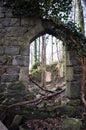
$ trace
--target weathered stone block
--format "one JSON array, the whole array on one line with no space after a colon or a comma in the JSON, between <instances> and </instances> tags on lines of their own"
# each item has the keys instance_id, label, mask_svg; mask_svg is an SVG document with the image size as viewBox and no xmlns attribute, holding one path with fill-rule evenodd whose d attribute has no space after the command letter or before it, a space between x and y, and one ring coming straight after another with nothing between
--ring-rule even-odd
<instances>
[{"instance_id":1,"label":"weathered stone block","mask_svg":"<svg viewBox=\"0 0 86 130\"><path fill-rule=\"evenodd\" d=\"M81 83L78 81L71 81L73 82L68 82L66 83L67 87L66 92L66 96L71 99L75 99L73 98L77 99L75 98L80 98L81 87Z\"/></svg>"},{"instance_id":2,"label":"weathered stone block","mask_svg":"<svg viewBox=\"0 0 86 130\"><path fill-rule=\"evenodd\" d=\"M71 118L66 118L62 123L62 130L81 130L82 124L82 123L79 119Z\"/></svg>"},{"instance_id":3,"label":"weathered stone block","mask_svg":"<svg viewBox=\"0 0 86 130\"><path fill-rule=\"evenodd\" d=\"M11 75L5 74L7 75L2 75L1 78L1 82L13 82L18 81L19 77L18 75Z\"/></svg>"},{"instance_id":4,"label":"weathered stone block","mask_svg":"<svg viewBox=\"0 0 86 130\"><path fill-rule=\"evenodd\" d=\"M11 56L7 56L3 55L4 56L0 56L0 65L12 65L12 57Z\"/></svg>"},{"instance_id":5,"label":"weathered stone block","mask_svg":"<svg viewBox=\"0 0 86 130\"><path fill-rule=\"evenodd\" d=\"M12 9L8 8L9 9L5 9L5 16L8 18L13 18L13 16Z\"/></svg>"},{"instance_id":6,"label":"weathered stone block","mask_svg":"<svg viewBox=\"0 0 86 130\"><path fill-rule=\"evenodd\" d=\"M6 57L4 56L0 56L0 65L4 65L7 61Z\"/></svg>"},{"instance_id":7,"label":"weathered stone block","mask_svg":"<svg viewBox=\"0 0 86 130\"><path fill-rule=\"evenodd\" d=\"M0 35L3 36L7 33L6 32L5 28L0 28Z\"/></svg>"},{"instance_id":8,"label":"weathered stone block","mask_svg":"<svg viewBox=\"0 0 86 130\"><path fill-rule=\"evenodd\" d=\"M75 66L73 67L74 73L75 74L82 74L83 72L82 66Z\"/></svg>"},{"instance_id":9,"label":"weathered stone block","mask_svg":"<svg viewBox=\"0 0 86 130\"><path fill-rule=\"evenodd\" d=\"M66 72L66 80L71 81L73 80L73 67L67 67Z\"/></svg>"},{"instance_id":10,"label":"weathered stone block","mask_svg":"<svg viewBox=\"0 0 86 130\"><path fill-rule=\"evenodd\" d=\"M28 80L28 73L29 75L28 71L28 67L22 67L20 71L19 80L22 81L26 82L27 84Z\"/></svg>"},{"instance_id":11,"label":"weathered stone block","mask_svg":"<svg viewBox=\"0 0 86 130\"><path fill-rule=\"evenodd\" d=\"M29 54L29 46L26 48L21 49L20 54L24 56L28 56Z\"/></svg>"},{"instance_id":12,"label":"weathered stone block","mask_svg":"<svg viewBox=\"0 0 86 130\"><path fill-rule=\"evenodd\" d=\"M10 37L12 36L3 38L3 44L6 46L17 46L22 44L19 44L19 41L17 37Z\"/></svg>"},{"instance_id":13,"label":"weathered stone block","mask_svg":"<svg viewBox=\"0 0 86 130\"><path fill-rule=\"evenodd\" d=\"M17 67L13 66L15 67L7 67L6 69L6 73L9 74L15 74L13 73L18 74L20 70L20 69L21 68Z\"/></svg>"},{"instance_id":14,"label":"weathered stone block","mask_svg":"<svg viewBox=\"0 0 86 130\"><path fill-rule=\"evenodd\" d=\"M13 65L28 66L29 66L29 60L28 56L16 56L13 60Z\"/></svg>"},{"instance_id":15,"label":"weathered stone block","mask_svg":"<svg viewBox=\"0 0 86 130\"><path fill-rule=\"evenodd\" d=\"M0 47L0 55L3 55L4 53L4 48L2 47Z\"/></svg>"},{"instance_id":16,"label":"weathered stone block","mask_svg":"<svg viewBox=\"0 0 86 130\"><path fill-rule=\"evenodd\" d=\"M34 20L35 19L30 20L27 18L23 18L25 19L21 19L21 25L24 26L31 26L31 27L35 25Z\"/></svg>"},{"instance_id":17,"label":"weathered stone block","mask_svg":"<svg viewBox=\"0 0 86 130\"><path fill-rule=\"evenodd\" d=\"M0 1L0 7L4 6L3 5L3 1Z\"/></svg>"},{"instance_id":18,"label":"weathered stone block","mask_svg":"<svg viewBox=\"0 0 86 130\"><path fill-rule=\"evenodd\" d=\"M2 18L4 19L0 19L0 28L1 26L3 27L7 27L10 26L8 27L13 26L19 26L20 24L20 20L16 18Z\"/></svg>"},{"instance_id":19,"label":"weathered stone block","mask_svg":"<svg viewBox=\"0 0 86 130\"><path fill-rule=\"evenodd\" d=\"M76 113L76 108L67 104L63 105L62 105L57 108L57 112L58 110L61 114L62 115L67 115L69 117L75 117Z\"/></svg>"},{"instance_id":20,"label":"weathered stone block","mask_svg":"<svg viewBox=\"0 0 86 130\"><path fill-rule=\"evenodd\" d=\"M7 27L6 30L6 36L12 37L10 36L17 37L21 37L19 36L23 37L26 32L28 32L28 28L26 27L20 27L22 26L18 27L13 27L15 26L11 27Z\"/></svg>"},{"instance_id":21,"label":"weathered stone block","mask_svg":"<svg viewBox=\"0 0 86 130\"><path fill-rule=\"evenodd\" d=\"M4 17L3 7L0 7L0 18Z\"/></svg>"},{"instance_id":22,"label":"weathered stone block","mask_svg":"<svg viewBox=\"0 0 86 130\"><path fill-rule=\"evenodd\" d=\"M66 60L67 66L70 65L74 66L77 65L81 65L80 61L77 59L75 54L73 53L75 52L71 52L67 51L66 54Z\"/></svg>"},{"instance_id":23,"label":"weathered stone block","mask_svg":"<svg viewBox=\"0 0 86 130\"><path fill-rule=\"evenodd\" d=\"M5 48L5 54L10 55L18 55L20 50L20 47L18 46L14 47L16 46L10 46L12 47L8 46Z\"/></svg>"},{"instance_id":24,"label":"weathered stone block","mask_svg":"<svg viewBox=\"0 0 86 130\"><path fill-rule=\"evenodd\" d=\"M4 124L0 121L0 130L8 130Z\"/></svg>"},{"instance_id":25,"label":"weathered stone block","mask_svg":"<svg viewBox=\"0 0 86 130\"><path fill-rule=\"evenodd\" d=\"M0 95L4 94L5 90L6 90L7 86L5 83L1 83L3 84L0 84ZM1 76L0 78L0 83L1 81Z\"/></svg>"},{"instance_id":26,"label":"weathered stone block","mask_svg":"<svg viewBox=\"0 0 86 130\"><path fill-rule=\"evenodd\" d=\"M82 82L82 74L74 74L74 80L77 81Z\"/></svg>"},{"instance_id":27,"label":"weathered stone block","mask_svg":"<svg viewBox=\"0 0 86 130\"><path fill-rule=\"evenodd\" d=\"M4 44L4 38L3 40L4 35L1 36L1 33L0 36L0 46L3 46Z\"/></svg>"},{"instance_id":28,"label":"weathered stone block","mask_svg":"<svg viewBox=\"0 0 86 130\"><path fill-rule=\"evenodd\" d=\"M1 67L0 68L0 75L4 74L5 72L5 68Z\"/></svg>"}]
</instances>

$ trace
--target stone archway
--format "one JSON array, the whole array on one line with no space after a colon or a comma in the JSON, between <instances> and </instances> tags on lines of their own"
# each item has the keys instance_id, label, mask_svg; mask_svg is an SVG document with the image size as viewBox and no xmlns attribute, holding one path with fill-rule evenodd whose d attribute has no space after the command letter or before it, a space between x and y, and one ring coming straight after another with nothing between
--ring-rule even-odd
<instances>
[{"instance_id":1,"label":"stone archway","mask_svg":"<svg viewBox=\"0 0 86 130\"><path fill-rule=\"evenodd\" d=\"M59 23L58 20L56 23L51 20L46 20L31 18L15 18L12 13L10 9L5 9L4 11L4 7L0 6L1 15L0 20L0 33L1 31L0 40L0 83L0 88L3 89L9 85L9 84L18 82L20 81L27 85L28 83L28 72L29 56L29 51L28 44L32 41L37 37L41 35L46 33L51 34L64 42L68 41L70 38L73 44L75 44L75 40L76 40L78 36L77 34L76 38L73 32L71 32L71 30L65 27L63 23ZM67 97L75 99L80 97L81 82L82 76L82 68L79 60L77 60L76 54L72 51L70 51L66 50L66 58L67 56L66 63L66 76L67 86L66 93ZM73 39L72 35L73 37L74 35L75 39Z\"/></svg>"}]
</instances>

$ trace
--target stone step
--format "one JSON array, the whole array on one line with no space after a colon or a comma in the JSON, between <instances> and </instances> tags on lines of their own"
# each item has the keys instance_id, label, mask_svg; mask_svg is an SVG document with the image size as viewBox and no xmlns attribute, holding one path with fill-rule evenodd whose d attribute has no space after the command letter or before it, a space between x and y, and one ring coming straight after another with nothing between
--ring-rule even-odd
<instances>
[{"instance_id":1,"label":"stone step","mask_svg":"<svg viewBox=\"0 0 86 130\"><path fill-rule=\"evenodd\" d=\"M0 121L0 130L8 130L4 124Z\"/></svg>"}]
</instances>

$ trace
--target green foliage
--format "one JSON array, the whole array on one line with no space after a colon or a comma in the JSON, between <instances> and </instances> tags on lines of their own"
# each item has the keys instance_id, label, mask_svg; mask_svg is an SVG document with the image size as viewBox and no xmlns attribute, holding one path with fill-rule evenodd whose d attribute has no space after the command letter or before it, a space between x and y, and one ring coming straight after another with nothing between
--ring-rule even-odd
<instances>
[{"instance_id":1,"label":"green foliage","mask_svg":"<svg viewBox=\"0 0 86 130\"><path fill-rule=\"evenodd\" d=\"M40 69L34 69L31 74L35 76L36 75L40 73Z\"/></svg>"},{"instance_id":2,"label":"green foliage","mask_svg":"<svg viewBox=\"0 0 86 130\"><path fill-rule=\"evenodd\" d=\"M18 91L16 90L21 91L25 91L25 85L20 82L16 83L14 83L10 85L9 84L8 90L9 90Z\"/></svg>"},{"instance_id":3,"label":"green foliage","mask_svg":"<svg viewBox=\"0 0 86 130\"><path fill-rule=\"evenodd\" d=\"M39 1L35 0L10 0L12 1L8 0L4 0L5 6L9 6L12 7L14 15L20 16L21 15L28 16L45 18L54 17L58 19L67 19L68 15L70 12L72 6L71 2L72 4L72 0L37 0Z\"/></svg>"},{"instance_id":4,"label":"green foliage","mask_svg":"<svg viewBox=\"0 0 86 130\"><path fill-rule=\"evenodd\" d=\"M53 71L55 68L57 64L57 62L54 62L54 63L47 65L47 68L46 66L47 71Z\"/></svg>"},{"instance_id":5,"label":"green foliage","mask_svg":"<svg viewBox=\"0 0 86 130\"><path fill-rule=\"evenodd\" d=\"M38 68L38 62L37 62L33 64L31 70L32 72L33 70Z\"/></svg>"},{"instance_id":6,"label":"green foliage","mask_svg":"<svg viewBox=\"0 0 86 130\"><path fill-rule=\"evenodd\" d=\"M63 39L61 39L65 44L66 42L66 44L68 48L68 50L75 50L79 56L86 56L86 46L82 44L85 40L84 41L82 34L80 34L78 33L82 31L82 30L76 26L76 24L71 21L70 21L67 23L68 16L71 10L72 6L72 0L4 0L4 5L5 7L9 7L12 8L13 14L18 17L18 16L20 17L24 16L25 17L32 17L45 19L49 19L49 20L53 19L55 27L58 30L60 30L60 39L63 35ZM58 23L62 21L65 21L65 24L60 24ZM73 41L70 37L74 35L75 38ZM66 30L70 36L66 35L64 35ZM77 41L77 44L72 44L74 40L75 40L76 43ZM35 67L36 68L37 68L36 64ZM58 24L56 24L57 22ZM59 34L59 31L58 32Z\"/></svg>"},{"instance_id":7,"label":"green foliage","mask_svg":"<svg viewBox=\"0 0 86 130\"><path fill-rule=\"evenodd\" d=\"M31 72L32 79L36 79L35 80L40 82L41 80L41 70L39 69L33 69Z\"/></svg>"},{"instance_id":8,"label":"green foliage","mask_svg":"<svg viewBox=\"0 0 86 130\"><path fill-rule=\"evenodd\" d=\"M67 24L64 25L73 32L78 33L76 32L80 32L80 29L77 24L71 21L68 21Z\"/></svg>"}]
</instances>

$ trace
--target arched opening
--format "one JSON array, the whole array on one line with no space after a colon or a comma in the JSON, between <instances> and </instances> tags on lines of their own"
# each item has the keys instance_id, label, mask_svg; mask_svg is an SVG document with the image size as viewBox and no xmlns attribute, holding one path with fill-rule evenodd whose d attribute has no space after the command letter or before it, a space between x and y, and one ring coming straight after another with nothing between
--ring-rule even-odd
<instances>
[{"instance_id":1,"label":"arched opening","mask_svg":"<svg viewBox=\"0 0 86 130\"><path fill-rule=\"evenodd\" d=\"M43 35L41 35L37 37L30 43L29 60L29 73L31 81L33 81L35 84L36 85L44 90L47 90L52 92L54 91L58 91L60 89L66 88L66 59L65 46L63 42L55 37L55 36L46 33Z\"/></svg>"}]
</instances>

